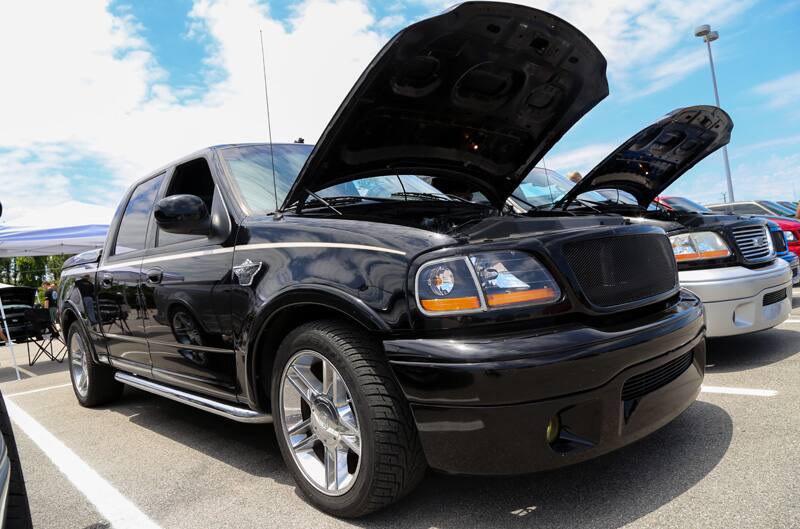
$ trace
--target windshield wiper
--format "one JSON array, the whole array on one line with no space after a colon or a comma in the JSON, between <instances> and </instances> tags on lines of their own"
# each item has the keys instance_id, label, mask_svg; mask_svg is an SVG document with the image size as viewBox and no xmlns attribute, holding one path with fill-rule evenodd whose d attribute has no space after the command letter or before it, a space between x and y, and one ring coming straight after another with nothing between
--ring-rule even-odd
<instances>
[{"instance_id":1,"label":"windshield wiper","mask_svg":"<svg viewBox=\"0 0 800 529\"><path fill-rule=\"evenodd\" d=\"M457 195L444 193L409 192L395 192L390 196L397 196L432 199L443 201L456 201L469 204L483 208L492 207L487 205L471 201L463 197Z\"/></svg>"},{"instance_id":2,"label":"windshield wiper","mask_svg":"<svg viewBox=\"0 0 800 529\"><path fill-rule=\"evenodd\" d=\"M520 202L527 206L533 210L539 210L541 206L539 206L535 205L528 201L522 198L521 198L514 194L511 194L511 198Z\"/></svg>"},{"instance_id":3,"label":"windshield wiper","mask_svg":"<svg viewBox=\"0 0 800 529\"><path fill-rule=\"evenodd\" d=\"M409 198L407 197L416 198L433 199L441 201L450 201L454 196L449 195L442 193L409 192L395 192L390 195ZM458 197L458 199L463 201L470 202L465 199Z\"/></svg>"},{"instance_id":4,"label":"windshield wiper","mask_svg":"<svg viewBox=\"0 0 800 529\"><path fill-rule=\"evenodd\" d=\"M330 209L340 215L343 214L333 206L337 205L345 205L357 203L363 201L386 202L398 202L396 200L379 197L364 196L356 195L348 195L328 197L323 197L307 189L305 190L313 199L307 200L302 204L295 203L291 206L297 209L298 214L306 207L318 207L317 204Z\"/></svg>"}]
</instances>

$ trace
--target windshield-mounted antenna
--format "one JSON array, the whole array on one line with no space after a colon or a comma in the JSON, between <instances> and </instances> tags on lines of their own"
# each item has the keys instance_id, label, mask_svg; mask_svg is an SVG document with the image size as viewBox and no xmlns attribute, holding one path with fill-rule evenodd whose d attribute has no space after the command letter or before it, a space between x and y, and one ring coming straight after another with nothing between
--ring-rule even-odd
<instances>
[{"instance_id":1,"label":"windshield-mounted antenna","mask_svg":"<svg viewBox=\"0 0 800 529\"><path fill-rule=\"evenodd\" d=\"M265 100L266 107L267 127L271 164L273 183L273 189L275 201L275 206L274 219L279 221L282 217L282 212L279 207L278 200L275 167L273 149L273 143L271 129L270 109L269 102L266 64L263 40L263 35L262 30L259 30L260 43L261 49L263 73Z\"/></svg>"}]
</instances>

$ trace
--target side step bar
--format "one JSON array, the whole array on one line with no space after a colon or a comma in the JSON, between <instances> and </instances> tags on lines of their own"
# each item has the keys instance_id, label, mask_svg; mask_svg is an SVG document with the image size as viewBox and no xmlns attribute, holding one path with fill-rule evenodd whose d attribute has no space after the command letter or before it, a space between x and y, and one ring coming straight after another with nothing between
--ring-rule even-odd
<instances>
[{"instance_id":1,"label":"side step bar","mask_svg":"<svg viewBox=\"0 0 800 529\"><path fill-rule=\"evenodd\" d=\"M138 389L158 395L238 422L249 423L272 423L272 415L225 403L194 394L146 379L117 371L114 378L120 382Z\"/></svg>"}]
</instances>

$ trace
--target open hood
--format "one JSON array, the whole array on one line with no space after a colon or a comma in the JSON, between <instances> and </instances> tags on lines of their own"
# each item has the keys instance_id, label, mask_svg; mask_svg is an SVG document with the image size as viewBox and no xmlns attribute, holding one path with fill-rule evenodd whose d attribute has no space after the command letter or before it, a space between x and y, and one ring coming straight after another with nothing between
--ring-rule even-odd
<instances>
[{"instance_id":1,"label":"open hood","mask_svg":"<svg viewBox=\"0 0 800 529\"><path fill-rule=\"evenodd\" d=\"M4 305L26 305L32 307L35 301L36 289L28 287L22 287L8 286L0 288L0 300Z\"/></svg>"},{"instance_id":2,"label":"open hood","mask_svg":"<svg viewBox=\"0 0 800 529\"><path fill-rule=\"evenodd\" d=\"M316 191L342 182L368 176L403 173L458 178L464 185L481 191L499 207L546 152L581 117L607 95L606 60L590 40L570 24L550 14L529 7L493 2L466 2L442 14L407 27L390 40L368 66L328 124L286 198L284 208Z\"/></svg>"},{"instance_id":3,"label":"open hood","mask_svg":"<svg viewBox=\"0 0 800 529\"><path fill-rule=\"evenodd\" d=\"M575 185L554 207L566 209L575 198L584 193L595 190L614 189L627 192L635 197L641 207L646 207L675 181L698 162L729 142L733 124L729 115L718 107L702 105L677 109L635 135L615 150Z\"/></svg>"}]
</instances>

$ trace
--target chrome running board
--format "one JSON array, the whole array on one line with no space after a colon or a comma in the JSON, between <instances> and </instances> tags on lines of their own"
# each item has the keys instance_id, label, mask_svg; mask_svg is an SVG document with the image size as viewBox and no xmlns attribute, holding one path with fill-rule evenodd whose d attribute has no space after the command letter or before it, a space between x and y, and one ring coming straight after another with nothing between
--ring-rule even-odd
<instances>
[{"instance_id":1,"label":"chrome running board","mask_svg":"<svg viewBox=\"0 0 800 529\"><path fill-rule=\"evenodd\" d=\"M238 422L247 423L272 423L272 415L225 403L191 393L126 373L115 372L115 380L138 389L164 397Z\"/></svg>"}]
</instances>

